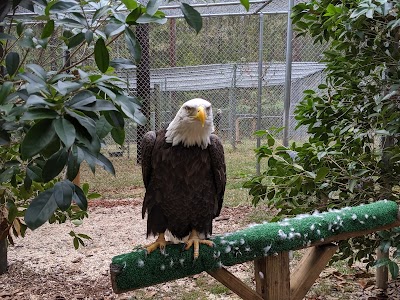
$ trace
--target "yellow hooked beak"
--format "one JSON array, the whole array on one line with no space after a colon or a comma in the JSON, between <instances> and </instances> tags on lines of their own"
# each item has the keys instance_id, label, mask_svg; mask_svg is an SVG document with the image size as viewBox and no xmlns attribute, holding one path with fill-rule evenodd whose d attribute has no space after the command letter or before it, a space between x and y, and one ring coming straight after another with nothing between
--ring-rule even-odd
<instances>
[{"instance_id":1,"label":"yellow hooked beak","mask_svg":"<svg viewBox=\"0 0 400 300\"><path fill-rule=\"evenodd\" d=\"M199 106L197 109L197 114L196 112L195 118L199 120L201 123L203 128L207 117L205 110L203 106Z\"/></svg>"}]
</instances>

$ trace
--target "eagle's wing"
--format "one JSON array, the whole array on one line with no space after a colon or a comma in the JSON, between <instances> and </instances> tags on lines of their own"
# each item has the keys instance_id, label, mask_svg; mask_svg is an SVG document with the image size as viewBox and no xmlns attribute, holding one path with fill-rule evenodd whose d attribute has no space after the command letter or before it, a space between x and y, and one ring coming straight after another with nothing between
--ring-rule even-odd
<instances>
[{"instance_id":1,"label":"eagle's wing","mask_svg":"<svg viewBox=\"0 0 400 300\"><path fill-rule=\"evenodd\" d=\"M217 194L215 210L215 217L219 215L221 210L223 201L226 183L226 168L225 161L224 152L222 144L220 140L217 136L213 134L210 138L210 144L209 149L211 158L213 174L214 174L214 179L216 187Z\"/></svg>"},{"instance_id":2,"label":"eagle's wing","mask_svg":"<svg viewBox=\"0 0 400 300\"><path fill-rule=\"evenodd\" d=\"M147 189L150 183L152 168L152 154L156 139L156 135L155 131L148 131L144 136L142 140L141 147L141 157L142 175L144 184L146 189ZM142 214L144 218L144 216L146 211L147 203L144 202L143 205Z\"/></svg>"}]
</instances>

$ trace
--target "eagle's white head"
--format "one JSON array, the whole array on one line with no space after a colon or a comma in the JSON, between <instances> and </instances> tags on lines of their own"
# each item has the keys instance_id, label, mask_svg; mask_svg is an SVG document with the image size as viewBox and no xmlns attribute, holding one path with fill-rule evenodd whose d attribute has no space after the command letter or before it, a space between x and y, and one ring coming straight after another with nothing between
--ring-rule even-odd
<instances>
[{"instance_id":1,"label":"eagle's white head","mask_svg":"<svg viewBox=\"0 0 400 300\"><path fill-rule=\"evenodd\" d=\"M183 104L172 121L169 125L166 131L166 142L170 143L174 146L180 143L187 147L196 145L205 149L210 143L210 136L214 129L212 108L210 102L200 98L196 98L188 101Z\"/></svg>"}]
</instances>

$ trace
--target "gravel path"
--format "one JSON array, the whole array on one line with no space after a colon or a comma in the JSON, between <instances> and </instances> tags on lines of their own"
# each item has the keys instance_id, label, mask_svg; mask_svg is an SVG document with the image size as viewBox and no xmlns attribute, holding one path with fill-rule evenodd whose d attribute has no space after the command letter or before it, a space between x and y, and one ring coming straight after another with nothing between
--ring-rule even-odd
<instances>
[{"instance_id":1,"label":"gravel path","mask_svg":"<svg viewBox=\"0 0 400 300\"><path fill-rule=\"evenodd\" d=\"M208 292L210 286L218 286L217 282L206 274L202 274L116 296L112 291L109 276L109 265L113 256L131 251L136 245L149 243L145 237L146 221L141 219L141 199L107 201L101 200L91 202L88 219L79 227L69 224L54 225L46 224L33 232L29 232L25 238L15 240L15 246L9 248L8 256L9 264L9 273L0 276L0 299L32 300L95 299L199 299L239 299L236 295L226 289L219 292ZM316 290L310 292L307 299L387 299L400 300L400 281L390 282L389 297L379 297L373 286L373 278L345 276L328 267L318 282ZM217 234L238 229L243 226L244 220L254 208L241 206L237 208L225 208L214 225L214 233ZM231 267L230 270L237 276L252 286L252 265L248 263ZM71 230L91 236L86 246L76 251L72 245L72 238L68 235ZM318 293L318 287L328 282L336 289ZM349 289L350 284L353 288Z\"/></svg>"}]
</instances>

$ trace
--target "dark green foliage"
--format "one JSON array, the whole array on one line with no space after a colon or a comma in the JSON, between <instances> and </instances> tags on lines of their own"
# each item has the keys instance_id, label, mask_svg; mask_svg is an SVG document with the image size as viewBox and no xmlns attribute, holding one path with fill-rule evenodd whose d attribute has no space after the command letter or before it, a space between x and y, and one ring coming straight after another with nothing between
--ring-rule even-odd
<instances>
[{"instance_id":1,"label":"dark green foliage","mask_svg":"<svg viewBox=\"0 0 400 300\"><path fill-rule=\"evenodd\" d=\"M12 243L12 235L23 236L27 227L34 230L47 221L60 223L70 220L77 224L87 216L87 199L98 197L98 193L89 193L89 188L85 185L83 190L72 182L77 175L81 164L85 161L94 173L98 165L114 176L115 170L110 160L100 153L103 140L109 134L118 144L123 144L125 137L124 118L129 118L142 126L146 121L138 98L127 95L121 87L121 79L115 76L113 67L137 64L141 61L141 49L131 27L141 24L153 23L162 24L166 22L165 16L158 8L161 1L153 0L145 6L133 0L123 2L128 10L126 14L120 13L121 5L102 2L82 2L71 0L67 1L34 2L42 8L36 10L40 15L29 21L41 20L43 26L27 26L17 18L12 21L7 17L0 35L0 179L0 227L6 231L0 231L0 240L6 238ZM109 49L118 38L125 35L126 45L132 54L132 60L110 59ZM87 236L71 232L75 247L82 245ZM92 18L86 14L86 10L94 10Z\"/></svg>"},{"instance_id":2,"label":"dark green foliage","mask_svg":"<svg viewBox=\"0 0 400 300\"><path fill-rule=\"evenodd\" d=\"M399 89L400 80L398 64L400 57L398 46L400 38L399 31L400 22L399 5L396 1L325 1L315 0L308 3L301 3L294 7L292 17L299 35L311 35L315 43L328 42L330 46L324 54L323 60L326 64L326 83L319 86L319 91L306 90L304 99L297 107L295 112L298 125L307 127L310 138L302 144L293 144L288 147L276 145L272 132L266 131L258 133L267 138L268 143L255 151L265 166L265 172L246 183L255 204L262 199L279 210L278 217L311 211L315 209L337 208L371 202L385 198L399 201L400 166L399 159L400 141L398 137L400 130ZM374 265L374 249L379 246L386 252L390 247L400 248L400 240L398 232L392 230L385 239L372 234L366 238L359 238L339 244L341 252L337 258L347 258L350 265L355 259L366 262L368 267ZM398 269L392 260L377 262L388 265L393 277L397 277Z\"/></svg>"}]
</instances>

